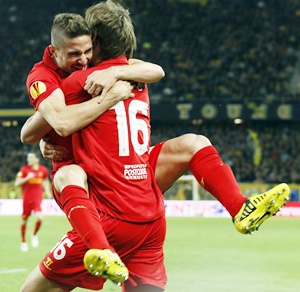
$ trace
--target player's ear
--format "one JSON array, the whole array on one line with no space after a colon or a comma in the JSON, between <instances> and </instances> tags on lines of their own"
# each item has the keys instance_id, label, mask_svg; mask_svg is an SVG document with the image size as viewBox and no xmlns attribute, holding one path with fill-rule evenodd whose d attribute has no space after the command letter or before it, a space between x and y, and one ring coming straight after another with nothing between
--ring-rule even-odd
<instances>
[{"instance_id":1,"label":"player's ear","mask_svg":"<svg viewBox=\"0 0 300 292\"><path fill-rule=\"evenodd\" d=\"M56 51L55 47L51 45L49 45L49 48L51 55L54 55Z\"/></svg>"}]
</instances>

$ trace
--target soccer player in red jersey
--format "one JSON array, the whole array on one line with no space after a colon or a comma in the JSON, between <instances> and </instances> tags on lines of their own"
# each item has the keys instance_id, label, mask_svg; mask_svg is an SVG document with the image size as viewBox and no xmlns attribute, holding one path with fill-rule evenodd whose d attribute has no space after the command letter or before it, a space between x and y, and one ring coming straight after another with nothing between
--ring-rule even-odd
<instances>
[{"instance_id":1,"label":"soccer player in red jersey","mask_svg":"<svg viewBox=\"0 0 300 292\"><path fill-rule=\"evenodd\" d=\"M62 14L56 17L52 31L52 43L56 43L45 50L43 61L35 65L28 77L27 83L27 87L30 94L32 104L42 112L48 120L53 121L65 112L70 107L66 107L61 101L62 94L59 88L62 79L67 75L66 71L71 72L74 68L78 69L82 65L90 51L87 39L88 34L83 25L80 28L81 20L78 15ZM78 179L82 172L76 165L69 165L72 161L72 151L70 151L68 156L61 161L54 162L54 170L51 175L54 175L58 169L63 169L64 173L68 173L67 180L65 176L61 194L55 193L55 197L58 203L66 213L72 225L78 232L85 242L88 247L109 246L107 242L97 226L99 214L93 213L93 206L87 198L86 187L81 177ZM162 77L163 72L159 66L134 60L134 65L128 66L122 66L116 72L116 68L113 70L115 75L114 79L125 78L135 79L138 81L146 81L153 82ZM82 35L77 38L65 32L66 28L64 27L68 23L64 18L71 18L71 24L74 17L77 18ZM66 145L68 144L68 138L57 137L53 130L48 136L49 140L55 143ZM86 113L90 119L91 113L87 111L64 115L63 118L68 118L68 116L79 118ZM118 96L119 100L127 89L123 86L121 91L114 95ZM70 127L65 127L66 131L74 131L74 125L70 125ZM108 92L101 104L109 102ZM75 126L78 127L84 126L81 119ZM56 113L55 119L49 112L52 112ZM79 42L83 40L85 45L81 46ZM105 91L105 81L101 88ZM60 132L64 136L69 132ZM60 112L57 113L57 108L61 107ZM59 66L65 69L65 71L60 70ZM38 119L44 119L39 114ZM102 74L107 74L108 70L104 73L104 69ZM98 239L103 236L103 241ZM46 127L42 130L47 132ZM133 95L128 93L127 97ZM68 58L73 60L68 62ZM126 76L122 78L122 73ZM54 128L58 125L54 123ZM59 133L60 128L56 129ZM60 39L63 36L64 41ZM100 112L101 108L97 110ZM71 170L69 166L73 167Z\"/></svg>"},{"instance_id":2,"label":"soccer player in red jersey","mask_svg":"<svg viewBox=\"0 0 300 292\"><path fill-rule=\"evenodd\" d=\"M149 289L160 291L164 290L166 279L165 269L163 261L163 247L165 235L165 213L163 196L156 184L153 171L149 164L150 132L150 118L149 97L147 88L144 84L136 83L133 90L134 98L118 102L90 125L72 135L73 152L77 164L83 168L88 175L90 199L100 212L101 224L109 242L114 248L130 271L129 279L124 284L125 291ZM117 65L127 65L136 46L136 41L133 27L128 12L120 6L109 1L100 3L88 9L86 15L87 22L91 28L93 36L93 56L91 60L93 67L84 71L76 71L62 83L61 88L64 93L67 104L83 102L90 99L90 95L83 89L86 79L91 72ZM85 256L86 267L93 274L102 274L100 266L90 266L94 258L101 259L101 250L92 251Z\"/></svg>"},{"instance_id":3,"label":"soccer player in red jersey","mask_svg":"<svg viewBox=\"0 0 300 292\"><path fill-rule=\"evenodd\" d=\"M97 205L100 214L101 224L110 243L117 252L121 252L130 268L130 277L123 291L131 291L136 286L147 291L149 286L157 291L163 291L166 280L165 268L163 262L163 245L165 237L165 215L163 195L155 183L153 172L148 162L148 152L150 145L149 104L148 92L146 87L137 83L137 87L134 91L136 98L130 104L123 101L103 114L99 128L97 128L96 133L100 139L95 146L96 155L93 159L86 151L76 153L78 160L86 156L86 161L83 165L87 174L94 168L93 175L102 174L98 179L94 176L94 182L89 185L90 200ZM78 286L93 289L100 289L104 282L102 277L96 277L87 272L82 262L83 256L88 249L81 237L71 231L45 258L40 265L42 275L62 289L68 291ZM116 43L117 52L111 51L111 57L105 57L107 61L99 68L103 69L113 65L127 65L136 45L135 36L128 12L109 2L100 9L108 8L110 3L113 9L122 13L122 19L116 18L114 13L109 15L117 25L122 25L128 42L124 44L119 34L121 29L112 32L112 36L119 40ZM82 98L80 92L73 96L66 98L67 104L80 102L84 102L83 98L90 99L90 95L82 89L82 84L78 84L79 88L85 92ZM35 272L28 278L31 283L38 283L46 292L49 282L38 279ZM104 164L100 164L101 158L104 148L112 160L111 166ZM87 259L86 266L90 272L104 276L97 265L95 272ZM130 133L127 129L123 134L124 125L124 119L131 124ZM132 113L128 121L126 117L129 106ZM34 291L25 284L22 291ZM73 150L74 154L81 146L74 145ZM94 249L97 255L102 249ZM118 141L122 143L119 153ZM78 136L79 144L84 141ZM116 118L118 119L120 128L117 127ZM98 125L98 118L92 125ZM104 193L99 194L99 186ZM94 135L93 131L89 132L89 136ZM83 129L82 133L87 130L90 126ZM91 73L88 71L79 71L83 73ZM107 59L116 58L111 62ZM85 79L89 74L83 74ZM103 259L97 256L97 261ZM99 46L96 51L99 55ZM103 46L101 52L105 52ZM122 105L127 106L123 110ZM60 256L63 248L63 256ZM92 254L90 261L94 259ZM102 172L100 167L104 167ZM91 147L93 143L89 143Z\"/></svg>"},{"instance_id":4,"label":"soccer player in red jersey","mask_svg":"<svg viewBox=\"0 0 300 292\"><path fill-rule=\"evenodd\" d=\"M188 171L191 171L201 186L212 194L216 199L220 201L232 217L236 228L240 232L246 234L253 233L262 222L251 217L243 215L245 210L250 203L251 214L255 209L259 209L256 205L249 202L245 196L243 196L236 180L229 165L224 164L219 154L207 137L190 133L166 141L158 144L151 148L150 157L150 162L154 170L157 183L162 192L166 191L180 176ZM96 89L98 93L102 86L98 84L100 70L94 72L88 76L87 81L84 88L91 94ZM59 153L64 153L62 148L57 146L48 144L44 150L45 154L48 159L59 158ZM282 184L275 187L272 191L273 193L282 192L287 198L288 194L288 187ZM265 200L257 200L259 206L263 206L264 211L266 206ZM262 210L259 217L267 218ZM37 126L46 129L50 125L43 126L40 124ZM37 133L41 130L35 131L30 130L31 133ZM66 173L62 172L62 177L66 177ZM58 180L63 182L63 179Z\"/></svg>"},{"instance_id":5,"label":"soccer player in red jersey","mask_svg":"<svg viewBox=\"0 0 300 292\"><path fill-rule=\"evenodd\" d=\"M45 49L43 60L35 65L29 74L27 80L27 88L31 101L35 108L40 111L35 114L41 121L44 117L51 125L44 126L42 130L48 132L52 127L56 130L49 131L48 140L55 144L69 145L70 152L60 161L53 161L53 170L51 174L52 179L59 168L64 167L59 177L55 182L59 192L54 189L54 197L67 216L72 225L84 239L87 245L92 249L103 245L101 235L98 231L99 219L95 208L87 198L86 174L74 164L70 137L61 137L57 133L66 136L70 133L85 126L94 119L121 99L131 97L131 86L124 82L118 81L114 87L109 86L110 91L100 103L97 97L87 102L72 106L66 106L63 94L60 88L62 80L75 70L86 69L92 54L92 43L89 29L81 16L75 14L63 13L55 17L51 31L52 44ZM163 76L160 66L135 60L133 60L133 65L125 66L114 71L113 80L124 78L135 78L139 81L143 81L146 74L146 80L152 81ZM74 208L78 205L84 204L85 208ZM104 76L110 73L106 72L100 73ZM60 177L64 178L62 186ZM108 245L107 240L104 245ZM115 87L120 88L116 91Z\"/></svg>"},{"instance_id":6,"label":"soccer player in red jersey","mask_svg":"<svg viewBox=\"0 0 300 292\"><path fill-rule=\"evenodd\" d=\"M35 153L27 153L27 165L21 167L17 175L15 182L15 186L22 186L22 192L23 208L21 230L21 244L20 249L24 252L28 251L28 245L26 241L26 232L28 219L33 212L36 217L36 221L31 241L32 246L35 247L39 246L38 236L37 234L41 226L43 218L41 206L44 191L48 199L52 198L51 194L49 181L48 176L48 168L40 164L39 163L39 159Z\"/></svg>"},{"instance_id":7,"label":"soccer player in red jersey","mask_svg":"<svg viewBox=\"0 0 300 292\"><path fill-rule=\"evenodd\" d=\"M116 133L112 132L105 132L107 125L105 121L100 118L96 123L95 127L102 125L101 131L104 131L103 136L107 139L107 143L112 143L111 147L105 148L104 155L108 152L118 153L117 156L112 155L116 164L116 168L111 169L109 165L103 165L102 171L97 170L98 164L93 164L93 152L84 153L78 146L75 151L75 156L78 160L77 161L88 173L95 173L99 174L99 178L94 178L94 182L91 184L91 200L95 202L102 213L103 217L102 226L110 242L117 242L114 246L126 264L129 268L131 274L129 281L125 282L125 291L162 291L164 285L162 280L163 276L162 269L155 269L160 272L161 279L155 281L155 276L152 276L150 281L145 275L147 271L140 262L131 263L131 258L125 255L124 258L122 248L127 249L122 246L122 231L124 234L124 228L120 228L118 240L114 240L117 235L116 229L119 225L114 223L113 217L121 219L136 220L149 216L149 212L145 212L144 217L140 214L136 214L135 210L128 204L127 200L118 195L124 186L124 183L115 188L114 185L120 184L114 180L111 181L112 184L107 184L106 180L111 171L118 177L120 177L122 182L130 180L131 185L135 187L134 180L144 180L151 172L147 165L142 163L136 158L139 163L127 164L126 160L129 153L139 154L140 156L147 155L145 151L145 147L149 147L147 140L149 143L149 117L146 105L148 101L143 100L143 96L140 96L141 100L132 100L121 102L115 107L111 108L106 115L115 117L117 121L110 124L115 126ZM224 180L225 186L220 186L221 191L225 187L226 191L224 197L230 191L236 192L240 199L235 208L237 213L243 206L247 199L241 195L240 190L235 188L237 184L229 185L230 190L226 189L227 178L231 180L236 181L228 168L224 166L217 153L210 143L206 137L202 142L201 149L198 149L197 156L192 163L193 165L198 164L202 161L207 170L202 176L201 182L204 187L208 187L203 183L212 184L211 178L218 172L221 180L223 174L229 171L229 175L226 176ZM60 267L54 255L50 253L46 256L40 267L47 279L52 280L58 287L67 287L67 282L63 283L59 282L60 274L67 273L67 264L71 258L75 260L75 256L69 256L74 253L75 248L72 244L77 240L69 233L58 246L60 251L61 247L68 242L72 247L68 249L64 258L65 266L62 261ZM95 138L98 137L92 125L83 130L81 134L75 134L73 137L75 142L79 142L79 145L85 145L86 149L98 151L102 154L103 149L97 149L98 145L87 145L88 142L79 135L84 134L91 135ZM104 196L97 197L97 187L92 186L99 184L112 189L105 189ZM87 275L82 275L87 286L81 287L93 287ZM184 170L189 166L194 169L195 168L189 165L190 160L181 164L181 169ZM167 141L162 148L160 143L157 149L166 150ZM69 289L75 285L75 281L69 281ZM103 64L107 66L114 64L110 60ZM89 164L84 161L86 154L91 163ZM74 80L78 87L83 87L82 80L79 84ZM192 150L186 157L195 156ZM214 192L218 187L211 186L211 191ZM51 266L56 272L47 272ZM282 185L275 192L284 190ZM121 56L116 62L124 62ZM128 194L124 196L129 200L132 199ZM120 204L115 204L114 195ZM103 41L99 43L103 52ZM113 143L116 139L120 139L120 143ZM162 161L158 156L157 164ZM120 159L120 164L116 158L118 155ZM148 286L143 284L152 281ZM146 88L140 88L143 93ZM101 163L99 156L96 160ZM99 271L92 268L92 272ZM135 268L136 263L141 264ZM153 154L156 159L158 154ZM76 102L75 98L74 100L67 102ZM127 115L127 109L131 112ZM116 227L112 232L112 226ZM180 171L176 173L180 176ZM283 194L288 194L285 190ZM79 246L79 240L76 245ZM232 202L229 198L227 201ZM101 57L98 61L102 61ZM178 150L182 150L179 146ZM100 257L96 257L97 261ZM98 15L101 15L100 10Z\"/></svg>"}]
</instances>

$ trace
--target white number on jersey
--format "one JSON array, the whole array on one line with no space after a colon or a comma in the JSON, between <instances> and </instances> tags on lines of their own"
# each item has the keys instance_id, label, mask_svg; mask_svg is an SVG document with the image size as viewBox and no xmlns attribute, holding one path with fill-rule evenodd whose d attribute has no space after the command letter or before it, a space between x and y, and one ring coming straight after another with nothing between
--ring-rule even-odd
<instances>
[{"instance_id":1,"label":"white number on jersey","mask_svg":"<svg viewBox=\"0 0 300 292\"><path fill-rule=\"evenodd\" d=\"M120 101L114 106L111 109L115 110L117 123L119 144L119 156L129 156L129 138L130 138L135 152L139 155L144 154L147 150L149 142L149 134L148 127L146 121L140 118L137 118L137 113L140 112L146 117L148 113L148 103L141 101L132 99L130 103L128 108L129 114L128 113L129 120L129 124L128 126L126 115L126 111L124 101ZM142 145L139 141L138 136L139 131L141 131L143 135L143 140Z\"/></svg>"}]
</instances>

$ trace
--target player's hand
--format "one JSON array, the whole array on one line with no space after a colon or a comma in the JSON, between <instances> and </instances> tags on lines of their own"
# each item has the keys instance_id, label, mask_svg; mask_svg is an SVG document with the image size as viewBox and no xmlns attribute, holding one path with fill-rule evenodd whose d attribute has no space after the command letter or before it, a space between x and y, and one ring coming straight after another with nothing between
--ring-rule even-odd
<instances>
[{"instance_id":1,"label":"player's hand","mask_svg":"<svg viewBox=\"0 0 300 292\"><path fill-rule=\"evenodd\" d=\"M117 80L117 67L114 67L114 66L109 68L102 70L95 71L89 75L86 81L86 85L84 87L85 90L94 97L95 97L101 94L103 98L106 94L112 87L116 82Z\"/></svg>"},{"instance_id":2,"label":"player's hand","mask_svg":"<svg viewBox=\"0 0 300 292\"><path fill-rule=\"evenodd\" d=\"M45 192L47 199L51 199L52 197L52 196L51 192Z\"/></svg>"},{"instance_id":3,"label":"player's hand","mask_svg":"<svg viewBox=\"0 0 300 292\"><path fill-rule=\"evenodd\" d=\"M40 150L43 156L46 160L60 161L67 157L68 153L68 150L64 147L59 145L55 145L49 142L42 139L41 139L39 144Z\"/></svg>"},{"instance_id":4,"label":"player's hand","mask_svg":"<svg viewBox=\"0 0 300 292\"><path fill-rule=\"evenodd\" d=\"M35 174L32 172L31 172L27 174L26 179L29 180L35 177Z\"/></svg>"},{"instance_id":5,"label":"player's hand","mask_svg":"<svg viewBox=\"0 0 300 292\"><path fill-rule=\"evenodd\" d=\"M126 100L126 99L134 97L134 93L131 92L133 88L133 87L128 81L124 81L118 80L112 87L108 92L106 95L107 96L103 98L102 95L100 96L98 102L100 103L104 100L107 102L109 102L113 105L122 100Z\"/></svg>"}]
</instances>

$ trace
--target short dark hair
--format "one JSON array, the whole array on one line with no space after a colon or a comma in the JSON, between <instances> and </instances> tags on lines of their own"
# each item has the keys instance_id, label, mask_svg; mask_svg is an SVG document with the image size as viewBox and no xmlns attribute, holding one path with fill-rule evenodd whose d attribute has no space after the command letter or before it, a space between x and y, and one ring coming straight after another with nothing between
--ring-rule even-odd
<instances>
[{"instance_id":1,"label":"short dark hair","mask_svg":"<svg viewBox=\"0 0 300 292\"><path fill-rule=\"evenodd\" d=\"M91 36L91 33L87 24L85 20L81 15L73 13L60 13L55 16L53 22L51 30L51 43L57 50L65 44L66 40L74 38L80 36L87 35Z\"/></svg>"}]
</instances>

